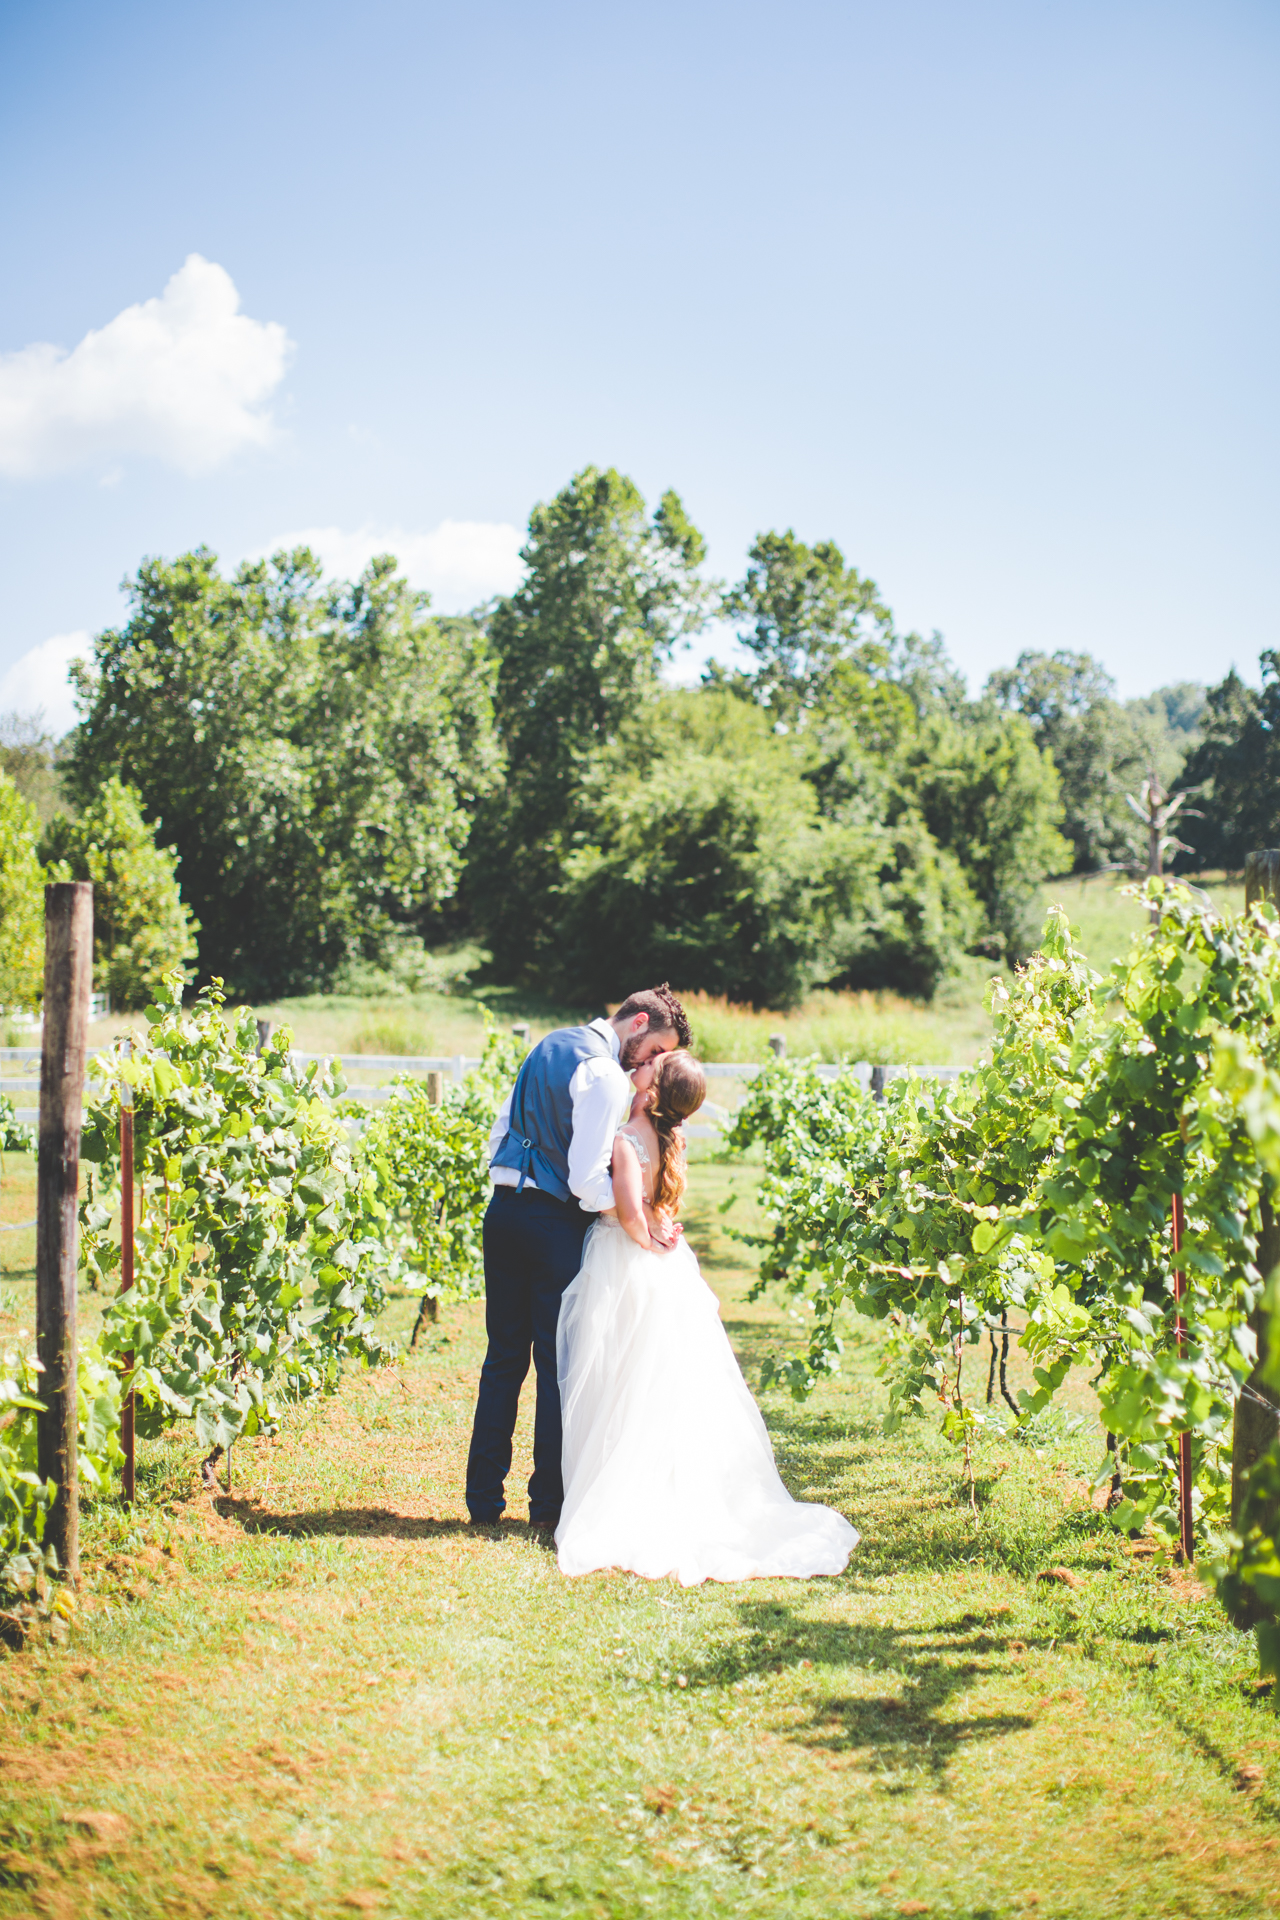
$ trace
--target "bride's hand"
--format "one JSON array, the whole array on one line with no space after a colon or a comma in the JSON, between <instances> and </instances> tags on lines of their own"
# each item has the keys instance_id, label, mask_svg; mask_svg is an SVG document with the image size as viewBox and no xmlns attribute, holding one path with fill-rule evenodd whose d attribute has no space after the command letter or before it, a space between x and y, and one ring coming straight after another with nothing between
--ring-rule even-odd
<instances>
[{"instance_id":1,"label":"bride's hand","mask_svg":"<svg viewBox=\"0 0 1280 1920\"><path fill-rule=\"evenodd\" d=\"M654 1212L647 1201L645 1207L645 1215L651 1238L659 1251L669 1251L678 1243L683 1231L681 1223Z\"/></svg>"}]
</instances>

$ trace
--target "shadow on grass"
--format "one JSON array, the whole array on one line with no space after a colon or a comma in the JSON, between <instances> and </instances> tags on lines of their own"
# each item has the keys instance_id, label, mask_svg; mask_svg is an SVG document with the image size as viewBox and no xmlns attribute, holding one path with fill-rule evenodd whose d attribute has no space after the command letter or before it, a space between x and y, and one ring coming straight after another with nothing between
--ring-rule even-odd
<instances>
[{"instance_id":1,"label":"shadow on grass","mask_svg":"<svg viewBox=\"0 0 1280 1920\"><path fill-rule=\"evenodd\" d=\"M550 1541L547 1532L518 1519L504 1519L496 1524L479 1525L454 1517L436 1519L429 1516L407 1515L381 1508L339 1507L297 1512L276 1512L264 1508L256 1501L224 1495L213 1500L218 1515L239 1525L245 1534L283 1538L306 1538L326 1536L377 1538L410 1541L431 1541L458 1535L484 1540L531 1539L540 1545Z\"/></svg>"},{"instance_id":2,"label":"shadow on grass","mask_svg":"<svg viewBox=\"0 0 1280 1920\"><path fill-rule=\"evenodd\" d=\"M936 1785L959 1747L1028 1729L1033 1723L1026 1715L1005 1713L948 1718L946 1708L954 1695L970 1691L976 1677L998 1670L1006 1658L1040 1642L1011 1641L1001 1614L973 1612L922 1630L807 1619L785 1602L763 1599L743 1602L736 1611L746 1634L707 1654L688 1677L690 1687L725 1688L808 1663L820 1688L810 1697L808 1719L788 1731L788 1739L813 1751L857 1759L862 1767L880 1772L886 1791L903 1793L923 1784ZM822 1667L885 1670L880 1692L861 1694L820 1690Z\"/></svg>"},{"instance_id":3,"label":"shadow on grass","mask_svg":"<svg viewBox=\"0 0 1280 1920\"><path fill-rule=\"evenodd\" d=\"M1066 1505L1055 1491L1008 1472L1008 1462L996 1473L979 1471L974 1490L975 1518L960 1452L931 1430L915 1426L887 1440L877 1419L857 1420L771 1397L765 1416L782 1476L795 1498L825 1501L848 1515L863 1535L853 1569L877 1577L900 1572L925 1572L962 1563L1005 1569L1028 1577L1052 1564L1110 1566L1116 1534L1108 1518L1090 1505Z\"/></svg>"}]
</instances>

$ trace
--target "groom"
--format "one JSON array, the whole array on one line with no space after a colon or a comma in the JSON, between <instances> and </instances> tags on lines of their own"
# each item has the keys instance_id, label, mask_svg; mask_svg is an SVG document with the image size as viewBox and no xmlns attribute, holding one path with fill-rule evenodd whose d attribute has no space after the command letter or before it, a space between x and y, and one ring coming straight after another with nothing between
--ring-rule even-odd
<instances>
[{"instance_id":1,"label":"groom","mask_svg":"<svg viewBox=\"0 0 1280 1920\"><path fill-rule=\"evenodd\" d=\"M484 1218L483 1234L488 1348L482 1371L467 1470L466 1501L473 1523L495 1523L503 1513L519 1394L533 1356L537 1379L533 1472L529 1485L530 1521L536 1527L555 1528L562 1504L561 1411L557 1376L556 1335L561 1296L580 1268L584 1237L597 1214L613 1205L611 1162L614 1136L633 1099L628 1074L653 1056L690 1044L689 1024L680 1002L665 984L629 995L612 1018L550 1032L529 1052L491 1133L489 1148L494 1191ZM655 1237L674 1240L677 1229L653 1230Z\"/></svg>"}]
</instances>

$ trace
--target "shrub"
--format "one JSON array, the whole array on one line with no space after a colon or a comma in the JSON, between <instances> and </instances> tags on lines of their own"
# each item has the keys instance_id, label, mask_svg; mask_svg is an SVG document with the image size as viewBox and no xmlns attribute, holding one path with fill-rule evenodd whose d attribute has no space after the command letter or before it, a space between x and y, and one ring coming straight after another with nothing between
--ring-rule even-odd
<instances>
[{"instance_id":1,"label":"shrub","mask_svg":"<svg viewBox=\"0 0 1280 1920\"><path fill-rule=\"evenodd\" d=\"M501 1035L489 1020L481 1067L448 1088L443 1104L431 1104L423 1081L404 1078L395 1084L391 1098L375 1111L360 1141L359 1162L371 1177L384 1217L383 1240L390 1254L419 1278L424 1300L466 1296L478 1290L483 1280L481 1223L488 1196L488 1138L502 1098L515 1079L525 1048L515 1037Z\"/></svg>"},{"instance_id":2,"label":"shrub","mask_svg":"<svg viewBox=\"0 0 1280 1920\"><path fill-rule=\"evenodd\" d=\"M176 873L177 857L172 850L156 846L154 831L144 821L138 793L113 776L102 784L78 819L60 815L49 824L40 851L61 878L94 882L94 984L119 1009L140 1008L161 991L166 973L195 959L197 927L181 898Z\"/></svg>"},{"instance_id":3,"label":"shrub","mask_svg":"<svg viewBox=\"0 0 1280 1920\"><path fill-rule=\"evenodd\" d=\"M178 1419L192 1419L201 1442L219 1449L278 1420L280 1395L300 1396L334 1390L345 1358L369 1365L387 1357L370 1318L383 1303L383 1213L369 1176L357 1166L335 1103L344 1086L327 1062L302 1065L292 1057L289 1029L279 1028L259 1057L255 1021L248 1009L226 1010L217 984L184 1011L181 974L168 975L163 998L146 1011L151 1034L127 1056L120 1046L98 1063L96 1088L86 1101L85 1158L104 1170L98 1195L82 1205L82 1256L101 1282L116 1280L120 1248L109 1232L119 1173L120 1083L134 1089L136 1173L143 1192L136 1237L135 1285L127 1295L115 1294L103 1318L102 1347L113 1360L132 1352L138 1433L152 1435Z\"/></svg>"},{"instance_id":4,"label":"shrub","mask_svg":"<svg viewBox=\"0 0 1280 1920\"><path fill-rule=\"evenodd\" d=\"M0 1510L0 1586L25 1590L56 1567L56 1556L42 1545L48 1514L55 1492L53 1484L39 1479L37 1455L37 1417L41 1409L38 1364L28 1348L14 1344L0 1354ZM120 1382L95 1344L80 1347L78 1362L78 1470L81 1487L97 1493L107 1492L123 1460L119 1445Z\"/></svg>"},{"instance_id":5,"label":"shrub","mask_svg":"<svg viewBox=\"0 0 1280 1920\"><path fill-rule=\"evenodd\" d=\"M43 874L37 852L39 817L8 776L0 771L0 1009L34 1008L41 1000L43 984Z\"/></svg>"}]
</instances>

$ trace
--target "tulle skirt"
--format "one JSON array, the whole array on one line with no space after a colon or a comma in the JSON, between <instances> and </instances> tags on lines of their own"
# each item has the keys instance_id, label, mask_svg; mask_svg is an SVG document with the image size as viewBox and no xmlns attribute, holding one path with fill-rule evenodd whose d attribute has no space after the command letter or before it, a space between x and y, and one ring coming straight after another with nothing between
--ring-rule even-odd
<instances>
[{"instance_id":1,"label":"tulle skirt","mask_svg":"<svg viewBox=\"0 0 1280 1920\"><path fill-rule=\"evenodd\" d=\"M758 1577L832 1575L842 1571L859 1537L849 1522L829 1507L793 1501L780 1480L764 1422L739 1368L694 1255L683 1241L666 1256L646 1252L606 1215L587 1234L582 1268L564 1295L558 1327L558 1363L563 1419L564 1506L555 1537L561 1571L572 1576L613 1566L651 1578L673 1576L685 1586Z\"/></svg>"}]
</instances>

